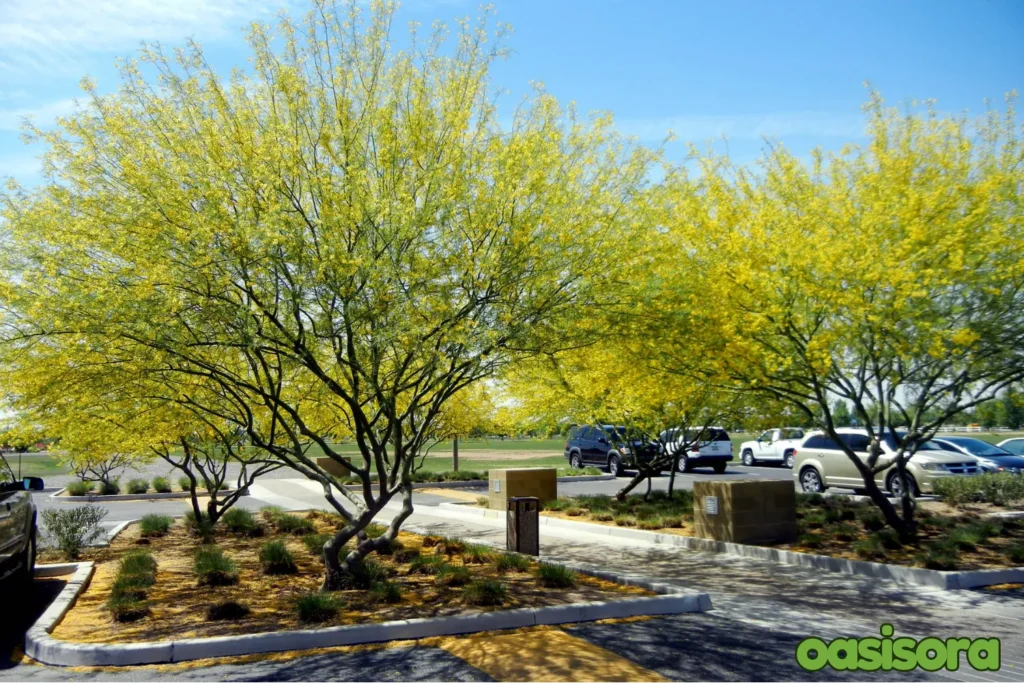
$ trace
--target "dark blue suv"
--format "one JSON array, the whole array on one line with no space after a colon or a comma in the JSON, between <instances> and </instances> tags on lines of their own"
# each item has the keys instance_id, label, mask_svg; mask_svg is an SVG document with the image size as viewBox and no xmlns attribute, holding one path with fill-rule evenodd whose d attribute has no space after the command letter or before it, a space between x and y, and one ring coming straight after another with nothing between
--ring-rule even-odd
<instances>
[{"instance_id":1,"label":"dark blue suv","mask_svg":"<svg viewBox=\"0 0 1024 683\"><path fill-rule=\"evenodd\" d=\"M611 425L578 425L571 428L566 442L564 454L571 467L578 468L590 465L600 467L612 474L618 476L626 469L636 468L637 462L647 462L658 455L658 445L647 440L636 438L627 438L627 427Z\"/></svg>"}]
</instances>

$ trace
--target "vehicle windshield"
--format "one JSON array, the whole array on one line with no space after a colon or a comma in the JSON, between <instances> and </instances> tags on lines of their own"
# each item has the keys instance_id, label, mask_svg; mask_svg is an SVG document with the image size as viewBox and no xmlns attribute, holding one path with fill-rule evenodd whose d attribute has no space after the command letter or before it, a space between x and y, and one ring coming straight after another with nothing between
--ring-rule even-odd
<instances>
[{"instance_id":1,"label":"vehicle windshield","mask_svg":"<svg viewBox=\"0 0 1024 683\"><path fill-rule=\"evenodd\" d=\"M885 436L885 442L890 449L894 451L898 449L899 445L899 440L903 439L906 435L906 431L897 431L898 438L893 436L892 432L887 432ZM945 451L949 452L949 450L930 440L919 444L917 448L917 452L928 451Z\"/></svg>"},{"instance_id":2,"label":"vehicle windshield","mask_svg":"<svg viewBox=\"0 0 1024 683\"><path fill-rule=\"evenodd\" d=\"M623 426L619 426L615 427L608 425L602 427L603 430L611 437L615 439L624 439L626 435L626 428Z\"/></svg>"},{"instance_id":3,"label":"vehicle windshield","mask_svg":"<svg viewBox=\"0 0 1024 683\"><path fill-rule=\"evenodd\" d=\"M985 457L998 457L1011 456L1013 454L1001 448L979 439L967 437L947 437L943 439L968 451L970 454Z\"/></svg>"}]
</instances>

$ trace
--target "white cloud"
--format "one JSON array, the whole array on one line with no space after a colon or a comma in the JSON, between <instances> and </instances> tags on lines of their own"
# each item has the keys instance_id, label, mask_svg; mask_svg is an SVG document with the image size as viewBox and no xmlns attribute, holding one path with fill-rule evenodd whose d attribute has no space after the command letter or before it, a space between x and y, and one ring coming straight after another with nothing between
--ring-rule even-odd
<instances>
[{"instance_id":1,"label":"white cloud","mask_svg":"<svg viewBox=\"0 0 1024 683\"><path fill-rule=\"evenodd\" d=\"M60 100L36 107L0 109L0 131L18 131L24 119L29 118L38 126L45 127L53 123L57 117L67 115L75 111L75 100L70 98Z\"/></svg>"},{"instance_id":2,"label":"white cloud","mask_svg":"<svg viewBox=\"0 0 1024 683\"><path fill-rule=\"evenodd\" d=\"M616 127L624 133L635 136L641 140L651 141L664 139L670 130L674 132L679 140L697 142L713 138L727 137L738 140L760 140L764 138L784 138L792 136L805 136L817 138L856 138L864 135L865 120L861 115L838 114L805 111L801 112L784 112L760 115L708 115L621 119L616 122Z\"/></svg>"},{"instance_id":3,"label":"white cloud","mask_svg":"<svg viewBox=\"0 0 1024 683\"><path fill-rule=\"evenodd\" d=\"M163 41L179 44L187 37L212 40L238 36L241 28L252 20L269 20L276 10L290 5L293 0L1 0L0 5L0 79L23 77L27 80L38 74L83 76L82 59L96 55L131 54L141 41Z\"/></svg>"}]
</instances>

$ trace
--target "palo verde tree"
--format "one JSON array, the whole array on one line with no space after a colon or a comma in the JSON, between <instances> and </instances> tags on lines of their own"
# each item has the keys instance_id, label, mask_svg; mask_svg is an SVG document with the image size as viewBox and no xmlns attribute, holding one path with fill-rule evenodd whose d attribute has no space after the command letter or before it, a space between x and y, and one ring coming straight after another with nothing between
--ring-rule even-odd
<instances>
[{"instance_id":1,"label":"palo verde tree","mask_svg":"<svg viewBox=\"0 0 1024 683\"><path fill-rule=\"evenodd\" d=\"M889 524L907 538L915 533L912 481L904 468L909 458L941 425L1024 377L1024 216L1021 201L1024 176L1024 149L1013 107L973 120L940 116L934 110L901 112L887 108L875 94L866 108L868 143L832 155L816 152L808 165L778 146L767 151L757 171L735 167L726 159L703 156L699 176L688 177L681 169L666 181L662 223L675 246L670 255L690 277L700 277L701 297L673 302L676 326L709 339L710 378L736 389L790 404L839 443L863 479L862 490L879 506ZM842 400L872 440L869 454L859 456L837 437L836 400ZM899 510L892 505L876 484L876 478L903 495ZM882 440L892 445L892 455L883 453Z\"/></svg>"},{"instance_id":2,"label":"palo verde tree","mask_svg":"<svg viewBox=\"0 0 1024 683\"><path fill-rule=\"evenodd\" d=\"M349 523L325 544L326 590L337 586L356 561L392 539L412 511L411 470L442 409L454 395L524 355L572 342L577 310L600 302L608 285L593 256L624 250L636 225L630 206L650 167L652 153L619 140L606 116L584 121L539 89L503 127L489 88L488 67L503 51L501 30L492 45L485 24L462 23L452 42L440 24L425 42L414 29L404 50L390 43L394 8L376 1L369 10L317 0L301 27L283 18L275 31L257 24L248 32L253 67L224 80L211 69L198 46L190 45L170 60L154 47L123 65L121 91L104 97L86 83L91 105L42 134L49 181L31 192L15 187L4 196L3 217L11 234L6 286L10 323L25 334L51 336L73 330L101 347L114 341L158 356L164 375L193 378L234 402L233 418L255 445L323 485L326 499ZM384 537L367 540L361 530L396 497L403 502ZM312 456L311 450L344 464L360 483L342 487ZM338 433L351 435L359 454L343 454L332 443ZM344 558L338 552L357 534L361 539ZM249 405L254 415L236 418Z\"/></svg>"}]
</instances>

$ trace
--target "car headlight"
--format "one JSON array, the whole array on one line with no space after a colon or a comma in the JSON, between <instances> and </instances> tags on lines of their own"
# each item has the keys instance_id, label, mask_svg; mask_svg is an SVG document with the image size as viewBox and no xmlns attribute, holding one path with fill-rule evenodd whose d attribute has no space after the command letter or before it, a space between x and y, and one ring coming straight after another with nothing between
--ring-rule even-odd
<instances>
[{"instance_id":1,"label":"car headlight","mask_svg":"<svg viewBox=\"0 0 1024 683\"><path fill-rule=\"evenodd\" d=\"M922 463L922 468L927 471L946 471L946 466L942 463Z\"/></svg>"},{"instance_id":2,"label":"car headlight","mask_svg":"<svg viewBox=\"0 0 1024 683\"><path fill-rule=\"evenodd\" d=\"M628 447L623 447L619 450L625 455L627 455L631 454L631 449Z\"/></svg>"}]
</instances>

